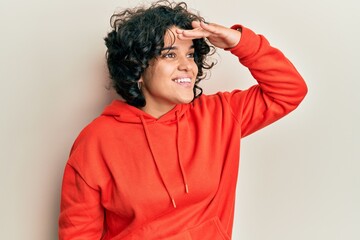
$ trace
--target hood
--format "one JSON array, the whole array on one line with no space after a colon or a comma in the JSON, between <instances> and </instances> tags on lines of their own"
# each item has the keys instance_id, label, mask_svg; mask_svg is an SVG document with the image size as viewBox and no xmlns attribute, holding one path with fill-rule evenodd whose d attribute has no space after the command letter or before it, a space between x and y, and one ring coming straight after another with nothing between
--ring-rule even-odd
<instances>
[{"instance_id":1,"label":"hood","mask_svg":"<svg viewBox=\"0 0 360 240\"><path fill-rule=\"evenodd\" d=\"M130 105L125 102L119 100L115 100L105 108L101 115L106 116L113 116L117 120L121 122L134 123L141 123L141 117L147 122L156 122L154 121L161 122L172 121L176 120L176 116L182 117L185 112L190 108L191 104L177 104L174 108L164 115L159 118L158 119L135 107Z\"/></svg>"},{"instance_id":2,"label":"hood","mask_svg":"<svg viewBox=\"0 0 360 240\"><path fill-rule=\"evenodd\" d=\"M167 122L175 122L177 127L176 134L176 143L177 159L179 167L179 170L182 176L182 180L184 184L184 193L189 193L189 188L185 171L184 170L182 160L182 155L179 149L183 149L181 145L181 141L179 141L188 130L187 118L183 117L187 110L191 108L192 104L177 104L174 108L158 119L137 108L119 100L114 100L111 104L106 107L101 115L104 116L110 116L114 117L117 121L127 123L137 123L142 125L144 132L143 132L147 142L147 146L152 156L154 164L158 172L164 187L164 189L167 193L174 208L176 208L176 201L172 195L167 183L164 178L164 174L162 173L161 168L157 160L157 155L154 150L153 143L153 139L156 139L156 133L149 131L148 124L156 122L158 123Z\"/></svg>"}]
</instances>

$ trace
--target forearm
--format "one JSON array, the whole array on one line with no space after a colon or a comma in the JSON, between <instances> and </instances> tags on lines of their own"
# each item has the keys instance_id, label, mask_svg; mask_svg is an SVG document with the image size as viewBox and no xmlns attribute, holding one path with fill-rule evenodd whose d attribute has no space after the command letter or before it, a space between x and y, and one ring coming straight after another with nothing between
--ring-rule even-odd
<instances>
[{"instance_id":1,"label":"forearm","mask_svg":"<svg viewBox=\"0 0 360 240\"><path fill-rule=\"evenodd\" d=\"M257 35L247 28L241 26L244 35L238 45L231 50L232 53L239 57L240 62L249 69L254 78L257 80L264 94L275 101L279 104L283 104L285 108L295 107L300 103L307 93L307 87L302 77L293 65L284 55L281 51L271 46L267 40L261 35ZM241 25L236 25L232 28L239 28Z\"/></svg>"},{"instance_id":2,"label":"forearm","mask_svg":"<svg viewBox=\"0 0 360 240\"><path fill-rule=\"evenodd\" d=\"M249 29L239 25L234 25L232 29L242 28L242 36L240 41L237 46L228 50L238 57L240 62L249 69L252 75L259 84L247 90L231 95L229 100L233 110L241 121L243 133L245 135L249 134L277 120L293 110L298 106L305 96L307 92L307 87L303 79L291 62L285 57L283 53L269 44L265 37L256 34Z\"/></svg>"}]
</instances>

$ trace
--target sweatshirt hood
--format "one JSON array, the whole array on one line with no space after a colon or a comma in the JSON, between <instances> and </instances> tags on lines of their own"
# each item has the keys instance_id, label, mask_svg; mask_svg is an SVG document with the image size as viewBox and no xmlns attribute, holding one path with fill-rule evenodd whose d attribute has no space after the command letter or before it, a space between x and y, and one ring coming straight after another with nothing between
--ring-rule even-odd
<instances>
[{"instance_id":1,"label":"sweatshirt hood","mask_svg":"<svg viewBox=\"0 0 360 240\"><path fill-rule=\"evenodd\" d=\"M180 118L187 111L191 104L178 104L171 110L159 118L158 119L143 111L142 110L130 105L125 102L118 100L113 100L110 105L105 108L101 115L106 116L113 116L117 120L121 122L134 123L141 123L141 116L148 122L161 122L172 121L176 119L176 113Z\"/></svg>"},{"instance_id":2,"label":"sweatshirt hood","mask_svg":"<svg viewBox=\"0 0 360 240\"><path fill-rule=\"evenodd\" d=\"M187 119L184 115L188 109L193 105L191 104L178 104L171 110L159 118L158 119L137 108L119 100L114 100L111 104L106 107L101 115L104 116L111 116L119 122L128 123L141 124L143 128L145 137L147 142L147 145L153 159L154 164L158 172L165 190L169 196L172 205L176 208L176 202L169 187L169 185L165 180L164 175L161 170L161 166L159 166L159 162L157 159L157 154L154 150L154 139L156 139L156 133L149 131L148 124L159 123L172 122L176 124L176 143L177 159L184 186L184 192L189 194L189 188L185 171L184 170L182 160L182 155L180 151L185 146L180 146L182 142L178 139L182 139L184 134L186 134L188 126Z\"/></svg>"}]
</instances>

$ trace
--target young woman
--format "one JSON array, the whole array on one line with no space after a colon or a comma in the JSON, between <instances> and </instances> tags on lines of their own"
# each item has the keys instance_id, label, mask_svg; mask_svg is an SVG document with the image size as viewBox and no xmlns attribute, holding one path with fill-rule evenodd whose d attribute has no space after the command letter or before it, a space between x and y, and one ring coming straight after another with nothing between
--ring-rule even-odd
<instances>
[{"instance_id":1,"label":"young woman","mask_svg":"<svg viewBox=\"0 0 360 240\"><path fill-rule=\"evenodd\" d=\"M244 26L238 25L229 28L213 23L207 23L200 17L188 11L185 3L172 3L160 0L147 8L127 9L113 16L113 29L105 39L107 49L107 61L114 88L124 101L115 100L104 109L103 113L83 130L75 142L65 169L63 181L59 230L59 240L78 239L126 239L157 240L161 239L176 240L218 240L231 239L235 199L235 191L239 162L240 139L266 126L284 116L296 108L305 96L307 88L302 78L288 59L278 50L270 46L267 40ZM238 58L241 64L248 68L258 84L246 90L237 90L209 95L203 94L198 84L204 77L204 71L214 66L206 60L214 47L227 50Z\"/></svg>"}]
</instances>

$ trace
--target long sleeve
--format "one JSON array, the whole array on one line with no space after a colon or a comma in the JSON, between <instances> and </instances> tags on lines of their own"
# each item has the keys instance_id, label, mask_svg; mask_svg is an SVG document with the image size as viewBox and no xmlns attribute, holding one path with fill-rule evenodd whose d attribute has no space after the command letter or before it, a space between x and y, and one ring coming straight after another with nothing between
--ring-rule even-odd
<instances>
[{"instance_id":1,"label":"long sleeve","mask_svg":"<svg viewBox=\"0 0 360 240\"><path fill-rule=\"evenodd\" d=\"M225 95L230 105L235 118L241 123L242 138L266 126L284 116L296 108L304 98L307 92L307 87L303 79L290 61L285 57L281 51L271 46L267 40L261 35L257 35L249 29L239 25L234 25L232 29L242 28L242 36L238 45L229 50L238 57L240 62L249 69L253 77L257 80L258 84L244 91L236 90Z\"/></svg>"},{"instance_id":2,"label":"long sleeve","mask_svg":"<svg viewBox=\"0 0 360 240\"><path fill-rule=\"evenodd\" d=\"M61 210L59 220L59 240L73 240L77 239L96 240L100 240L103 232L104 215L104 211L101 206L100 201L100 195L98 191L90 187L76 171L73 167L67 164L65 170L63 180L61 202Z\"/></svg>"}]
</instances>

